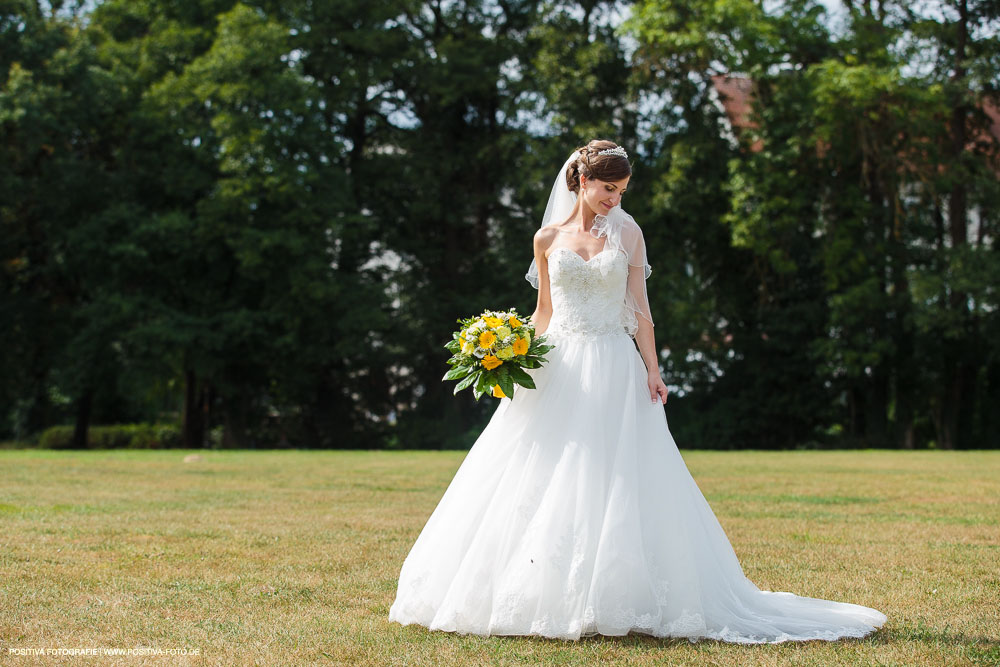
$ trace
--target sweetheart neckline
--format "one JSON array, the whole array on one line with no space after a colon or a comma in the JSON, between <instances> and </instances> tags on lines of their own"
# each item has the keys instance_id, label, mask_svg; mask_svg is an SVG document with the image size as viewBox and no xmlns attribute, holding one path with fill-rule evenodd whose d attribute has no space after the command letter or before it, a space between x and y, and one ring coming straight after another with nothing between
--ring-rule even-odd
<instances>
[{"instance_id":1,"label":"sweetheart neckline","mask_svg":"<svg viewBox=\"0 0 1000 667\"><path fill-rule=\"evenodd\" d=\"M606 248L596 254L588 259L584 259L580 254L565 246L559 246L552 251L549 255L550 259L552 254L559 250L564 250L574 255L587 265L602 254L611 250L610 248Z\"/></svg>"}]
</instances>

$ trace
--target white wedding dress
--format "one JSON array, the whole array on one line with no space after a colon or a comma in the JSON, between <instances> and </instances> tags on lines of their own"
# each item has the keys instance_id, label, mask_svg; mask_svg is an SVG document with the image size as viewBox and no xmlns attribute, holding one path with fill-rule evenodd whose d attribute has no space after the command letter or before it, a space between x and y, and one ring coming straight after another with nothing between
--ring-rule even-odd
<instances>
[{"instance_id":1,"label":"white wedding dress","mask_svg":"<svg viewBox=\"0 0 1000 667\"><path fill-rule=\"evenodd\" d=\"M619 635L635 632L661 637L709 638L745 644L865 636L883 624L887 617L877 610L858 605L760 590L747 579L723 530L689 472L668 429L662 404L650 401L645 364L622 325L622 298L629 270L628 256L607 248L589 261L565 246L552 251L547 261L553 315L545 335L554 346L543 367L531 370L537 389L517 387L512 397L501 399L488 425L474 443L402 565L396 598L388 614L391 621L464 634L491 635L535 635L572 640L592 634Z\"/></svg>"}]
</instances>

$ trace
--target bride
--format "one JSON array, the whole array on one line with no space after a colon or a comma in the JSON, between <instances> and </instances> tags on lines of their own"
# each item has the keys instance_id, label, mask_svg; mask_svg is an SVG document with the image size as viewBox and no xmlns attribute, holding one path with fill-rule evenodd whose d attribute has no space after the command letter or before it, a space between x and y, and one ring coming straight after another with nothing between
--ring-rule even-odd
<instances>
[{"instance_id":1,"label":"bride","mask_svg":"<svg viewBox=\"0 0 1000 667\"><path fill-rule=\"evenodd\" d=\"M534 246L534 258L525 277L539 290L532 322L553 346L543 367L530 370L536 389L517 388L512 396L501 399L491 419L469 451L402 565L389 620L468 635L534 635L572 640L595 634L620 636L632 632L662 637L708 638L743 644L866 636L887 621L885 614L865 606L761 590L746 578L725 533L687 469L668 428L663 407L669 393L660 376L645 282L650 273L641 228L620 206L632 173L626 152L611 141L595 140L576 150L558 172Z\"/></svg>"}]
</instances>

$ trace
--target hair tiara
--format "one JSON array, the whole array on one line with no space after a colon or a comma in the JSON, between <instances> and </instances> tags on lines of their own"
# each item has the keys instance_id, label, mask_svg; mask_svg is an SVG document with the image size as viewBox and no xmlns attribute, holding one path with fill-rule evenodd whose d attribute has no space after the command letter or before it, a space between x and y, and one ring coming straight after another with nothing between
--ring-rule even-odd
<instances>
[{"instance_id":1,"label":"hair tiara","mask_svg":"<svg viewBox=\"0 0 1000 667\"><path fill-rule=\"evenodd\" d=\"M628 155L624 148L620 146L615 147L610 149L605 149L598 152L598 155L613 155L628 159Z\"/></svg>"}]
</instances>

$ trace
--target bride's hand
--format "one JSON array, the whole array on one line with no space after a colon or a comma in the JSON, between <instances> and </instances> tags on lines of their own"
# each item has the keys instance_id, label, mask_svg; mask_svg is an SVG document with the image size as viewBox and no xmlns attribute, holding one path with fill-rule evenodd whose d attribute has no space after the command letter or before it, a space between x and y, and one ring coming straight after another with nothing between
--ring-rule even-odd
<instances>
[{"instance_id":1,"label":"bride's hand","mask_svg":"<svg viewBox=\"0 0 1000 667\"><path fill-rule=\"evenodd\" d=\"M665 404L669 391L662 379L658 370L652 371L648 374L647 383L651 402L655 402L659 396L661 404Z\"/></svg>"}]
</instances>

